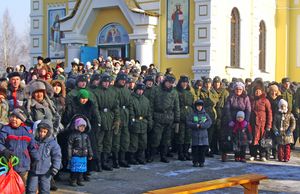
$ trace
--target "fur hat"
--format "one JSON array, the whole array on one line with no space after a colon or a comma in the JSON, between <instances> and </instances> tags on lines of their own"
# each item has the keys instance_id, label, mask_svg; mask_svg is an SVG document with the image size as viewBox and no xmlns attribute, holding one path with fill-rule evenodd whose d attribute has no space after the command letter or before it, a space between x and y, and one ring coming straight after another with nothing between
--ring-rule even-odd
<instances>
[{"instance_id":1,"label":"fur hat","mask_svg":"<svg viewBox=\"0 0 300 194\"><path fill-rule=\"evenodd\" d=\"M183 75L181 76L180 77L179 82L189 82L189 80L188 76L184 75Z\"/></svg>"},{"instance_id":2,"label":"fur hat","mask_svg":"<svg viewBox=\"0 0 300 194\"><path fill-rule=\"evenodd\" d=\"M73 62L78 65L80 61L78 58L75 58L74 57Z\"/></svg>"},{"instance_id":3,"label":"fur hat","mask_svg":"<svg viewBox=\"0 0 300 194\"><path fill-rule=\"evenodd\" d=\"M32 96L33 93L40 90L46 90L45 84L42 82L37 81L37 82L32 83L29 88L30 95Z\"/></svg>"},{"instance_id":4,"label":"fur hat","mask_svg":"<svg viewBox=\"0 0 300 194\"><path fill-rule=\"evenodd\" d=\"M199 99L194 103L195 107L198 106L203 106L204 105L204 101L200 99Z\"/></svg>"},{"instance_id":5,"label":"fur hat","mask_svg":"<svg viewBox=\"0 0 300 194\"><path fill-rule=\"evenodd\" d=\"M287 107L288 106L288 102L286 100L282 99L278 102L278 108L281 109L281 106L284 105Z\"/></svg>"},{"instance_id":6,"label":"fur hat","mask_svg":"<svg viewBox=\"0 0 300 194\"><path fill-rule=\"evenodd\" d=\"M145 90L146 88L145 84L143 83L138 83L137 85L136 83L135 91L138 90Z\"/></svg>"},{"instance_id":7,"label":"fur hat","mask_svg":"<svg viewBox=\"0 0 300 194\"><path fill-rule=\"evenodd\" d=\"M86 127L87 126L87 122L82 118L77 118L75 121L75 125L74 123L75 129L77 129L81 126L84 125Z\"/></svg>"},{"instance_id":8,"label":"fur hat","mask_svg":"<svg viewBox=\"0 0 300 194\"><path fill-rule=\"evenodd\" d=\"M14 115L19 118L22 122L25 122L27 119L27 117L24 111L20 108L15 108L10 114L10 116Z\"/></svg>"},{"instance_id":9,"label":"fur hat","mask_svg":"<svg viewBox=\"0 0 300 194\"><path fill-rule=\"evenodd\" d=\"M171 83L174 83L176 79L174 79L176 78L170 75L168 75L166 76L164 81L167 82L167 81Z\"/></svg>"},{"instance_id":10,"label":"fur hat","mask_svg":"<svg viewBox=\"0 0 300 194\"><path fill-rule=\"evenodd\" d=\"M238 111L236 115L236 118L245 118L245 113L242 111Z\"/></svg>"}]
</instances>

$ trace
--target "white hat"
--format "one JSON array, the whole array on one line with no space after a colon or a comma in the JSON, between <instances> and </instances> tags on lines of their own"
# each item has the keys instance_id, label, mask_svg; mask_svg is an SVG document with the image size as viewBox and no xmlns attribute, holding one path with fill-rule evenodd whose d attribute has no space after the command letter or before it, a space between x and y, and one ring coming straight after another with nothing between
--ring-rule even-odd
<instances>
[{"instance_id":1,"label":"white hat","mask_svg":"<svg viewBox=\"0 0 300 194\"><path fill-rule=\"evenodd\" d=\"M80 62L81 61L77 58L74 58L73 60L78 66Z\"/></svg>"}]
</instances>

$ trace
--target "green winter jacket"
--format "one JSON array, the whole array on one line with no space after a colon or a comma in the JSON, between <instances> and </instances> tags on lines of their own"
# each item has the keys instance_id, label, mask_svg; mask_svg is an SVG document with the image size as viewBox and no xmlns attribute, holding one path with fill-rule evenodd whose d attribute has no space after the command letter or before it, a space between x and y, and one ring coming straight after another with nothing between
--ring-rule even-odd
<instances>
[{"instance_id":1,"label":"green winter jacket","mask_svg":"<svg viewBox=\"0 0 300 194\"><path fill-rule=\"evenodd\" d=\"M206 111L206 112L210 117L213 123L216 120L217 116L216 110L216 106L219 100L219 97L217 92L212 88L209 90L205 89L207 88L202 88L200 94L200 99L204 101L204 107Z\"/></svg>"},{"instance_id":2,"label":"green winter jacket","mask_svg":"<svg viewBox=\"0 0 300 194\"><path fill-rule=\"evenodd\" d=\"M101 86L100 85L97 89L93 90L94 92L95 98L96 98L101 119L101 129L104 130L111 130L112 128L113 123L118 122L120 122L120 114L118 96L114 88L112 87L105 88Z\"/></svg>"},{"instance_id":3,"label":"green winter jacket","mask_svg":"<svg viewBox=\"0 0 300 194\"><path fill-rule=\"evenodd\" d=\"M178 98L178 96L177 90L173 88L169 89L165 89L162 83L161 85L155 88L153 98L151 102L151 105L153 109L153 118L154 122L158 122L164 124L179 123L180 119L179 96Z\"/></svg>"},{"instance_id":4,"label":"green winter jacket","mask_svg":"<svg viewBox=\"0 0 300 194\"><path fill-rule=\"evenodd\" d=\"M117 95L118 101L119 102L120 118L121 124L120 122L120 127L127 126L128 126L129 120L129 111L131 104L131 93L129 89L124 86L119 86L118 84L114 86L114 89Z\"/></svg>"},{"instance_id":5,"label":"green winter jacket","mask_svg":"<svg viewBox=\"0 0 300 194\"><path fill-rule=\"evenodd\" d=\"M135 93L132 93L132 99L130 109L130 124L129 129L131 133L146 133L148 129L152 129L152 115L150 107L150 101L143 95L141 95L141 96Z\"/></svg>"},{"instance_id":6,"label":"green winter jacket","mask_svg":"<svg viewBox=\"0 0 300 194\"><path fill-rule=\"evenodd\" d=\"M180 114L180 121L182 122L186 122L186 117L193 113L193 105L195 97L195 95L189 90L183 89L179 87L177 87L177 90L179 98Z\"/></svg>"}]
</instances>

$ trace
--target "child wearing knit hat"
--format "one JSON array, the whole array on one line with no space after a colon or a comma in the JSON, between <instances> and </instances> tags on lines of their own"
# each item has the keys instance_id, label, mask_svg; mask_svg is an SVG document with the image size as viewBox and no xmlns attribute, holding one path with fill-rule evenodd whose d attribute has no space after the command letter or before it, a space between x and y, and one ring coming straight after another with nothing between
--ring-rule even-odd
<instances>
[{"instance_id":1,"label":"child wearing knit hat","mask_svg":"<svg viewBox=\"0 0 300 194\"><path fill-rule=\"evenodd\" d=\"M246 162L246 149L249 144L251 144L252 140L252 136L251 134L252 132L250 124L245 120L245 113L242 111L238 111L236 117L236 121L234 122L233 131L233 148L235 156L235 161L238 162Z\"/></svg>"},{"instance_id":2,"label":"child wearing knit hat","mask_svg":"<svg viewBox=\"0 0 300 194\"><path fill-rule=\"evenodd\" d=\"M75 187L76 183L80 186L84 186L83 181L83 177L87 171L87 159L92 161L93 154L90 139L87 133L90 127L87 126L87 122L83 117L79 117L74 120L73 126L73 130L74 129L69 137L68 142L68 157L70 160L70 172L71 170L70 179L70 185Z\"/></svg>"}]
</instances>

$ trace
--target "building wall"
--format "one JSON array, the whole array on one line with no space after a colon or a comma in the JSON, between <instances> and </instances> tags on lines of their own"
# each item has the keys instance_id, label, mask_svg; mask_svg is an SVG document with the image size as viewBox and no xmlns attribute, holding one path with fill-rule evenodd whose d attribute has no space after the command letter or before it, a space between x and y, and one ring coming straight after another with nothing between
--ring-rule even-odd
<instances>
[{"instance_id":1,"label":"building wall","mask_svg":"<svg viewBox=\"0 0 300 194\"><path fill-rule=\"evenodd\" d=\"M184 56L173 56L167 55L166 50L166 44L167 20L166 16L167 8L167 1L161 0L160 5L160 12L159 21L158 32L159 30L158 36L156 41L155 39L155 62L158 66L161 71L165 72L166 68L172 67L174 73L177 79L180 75L185 74L194 79L194 75L191 67L194 65L194 54L193 50L194 36L194 28L193 28L195 20L195 16L194 1L190 1L190 11L189 16L190 20L189 24L190 28L189 33L189 54Z\"/></svg>"},{"instance_id":2,"label":"building wall","mask_svg":"<svg viewBox=\"0 0 300 194\"><path fill-rule=\"evenodd\" d=\"M97 9L95 14L96 14L95 20L93 22L90 29L89 29L87 34L88 40L88 46L97 46L97 38L102 28L106 25L110 23L115 22L121 24L130 35L133 31L130 25L119 8L115 7L114 8L104 9ZM135 46L133 42L134 41L131 41L130 46L130 53L132 58L135 58Z\"/></svg>"},{"instance_id":3,"label":"building wall","mask_svg":"<svg viewBox=\"0 0 300 194\"><path fill-rule=\"evenodd\" d=\"M229 0L227 1L212 1L211 9L211 48L210 52L211 76L214 76L218 75L230 79L233 77L240 77L244 78L248 77L253 78L258 77L262 77L266 80L274 80L275 76L275 61L276 47L275 43L276 39L276 32L274 27L275 23L275 14L276 6L275 1L265 0L254 0L243 2L236 0ZM234 7L238 8L240 15L240 68L230 68L230 52L231 30L231 12ZM261 19L265 22L267 31L266 34L267 39L266 42L266 72L261 72L259 69L259 26Z\"/></svg>"}]
</instances>

